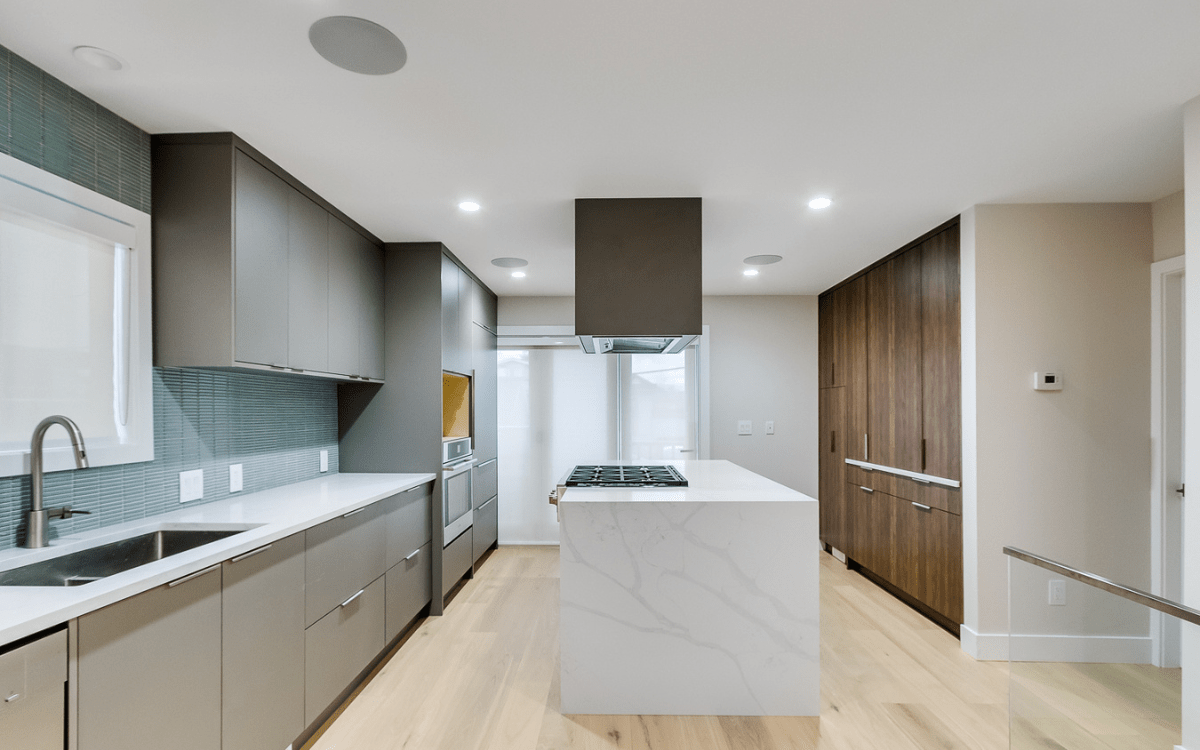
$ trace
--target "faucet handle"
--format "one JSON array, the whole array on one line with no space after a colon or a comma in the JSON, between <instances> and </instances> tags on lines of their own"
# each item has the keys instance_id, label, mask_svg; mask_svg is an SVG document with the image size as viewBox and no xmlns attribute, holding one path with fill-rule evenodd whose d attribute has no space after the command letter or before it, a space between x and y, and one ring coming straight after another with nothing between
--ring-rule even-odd
<instances>
[{"instance_id":1,"label":"faucet handle","mask_svg":"<svg viewBox=\"0 0 1200 750\"><path fill-rule=\"evenodd\" d=\"M76 515L90 515L91 511L81 510L73 510L70 505L48 509L48 516L52 518L69 519Z\"/></svg>"}]
</instances>

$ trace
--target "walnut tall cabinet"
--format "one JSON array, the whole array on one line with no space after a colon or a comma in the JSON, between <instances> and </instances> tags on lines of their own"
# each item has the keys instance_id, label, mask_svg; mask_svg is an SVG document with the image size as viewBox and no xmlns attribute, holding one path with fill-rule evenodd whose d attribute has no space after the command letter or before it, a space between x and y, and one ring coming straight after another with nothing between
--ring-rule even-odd
<instances>
[{"instance_id":1,"label":"walnut tall cabinet","mask_svg":"<svg viewBox=\"0 0 1200 750\"><path fill-rule=\"evenodd\" d=\"M957 634L962 618L961 429L961 370L959 282L959 227L957 217L820 296L819 304L819 385L821 542L844 553L850 563L943 626Z\"/></svg>"}]
</instances>

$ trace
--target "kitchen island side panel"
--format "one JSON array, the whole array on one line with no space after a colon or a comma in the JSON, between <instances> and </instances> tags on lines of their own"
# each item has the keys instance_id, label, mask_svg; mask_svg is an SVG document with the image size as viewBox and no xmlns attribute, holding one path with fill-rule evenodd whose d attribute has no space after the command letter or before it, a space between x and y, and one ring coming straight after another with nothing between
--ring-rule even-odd
<instances>
[{"instance_id":1,"label":"kitchen island side panel","mask_svg":"<svg viewBox=\"0 0 1200 750\"><path fill-rule=\"evenodd\" d=\"M561 704L563 714L768 715L815 716L819 714L819 616L818 503L797 493L796 501L674 502L566 502L561 504Z\"/></svg>"}]
</instances>

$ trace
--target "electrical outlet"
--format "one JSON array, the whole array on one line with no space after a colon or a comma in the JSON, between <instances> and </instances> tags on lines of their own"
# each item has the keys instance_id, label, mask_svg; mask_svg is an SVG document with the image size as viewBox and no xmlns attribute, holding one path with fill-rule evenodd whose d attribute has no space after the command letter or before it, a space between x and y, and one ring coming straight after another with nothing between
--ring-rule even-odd
<instances>
[{"instance_id":1,"label":"electrical outlet","mask_svg":"<svg viewBox=\"0 0 1200 750\"><path fill-rule=\"evenodd\" d=\"M321 450L319 456L319 471L323 473L328 471L328 450Z\"/></svg>"},{"instance_id":2,"label":"electrical outlet","mask_svg":"<svg viewBox=\"0 0 1200 750\"><path fill-rule=\"evenodd\" d=\"M775 435L775 424L773 420L769 420L765 422L765 435Z\"/></svg>"},{"instance_id":3,"label":"electrical outlet","mask_svg":"<svg viewBox=\"0 0 1200 750\"><path fill-rule=\"evenodd\" d=\"M1049 604L1053 606L1066 606L1066 585L1064 580L1053 580L1049 582Z\"/></svg>"},{"instance_id":4,"label":"electrical outlet","mask_svg":"<svg viewBox=\"0 0 1200 750\"><path fill-rule=\"evenodd\" d=\"M230 486L229 490L231 493L243 491L243 464L234 464L229 466L229 482Z\"/></svg>"},{"instance_id":5,"label":"electrical outlet","mask_svg":"<svg viewBox=\"0 0 1200 750\"><path fill-rule=\"evenodd\" d=\"M180 503L185 502L202 499L204 487L203 470L200 469L190 471L180 472L179 476L180 488Z\"/></svg>"},{"instance_id":6,"label":"electrical outlet","mask_svg":"<svg viewBox=\"0 0 1200 750\"><path fill-rule=\"evenodd\" d=\"M738 435L752 435L752 424L751 420L740 420L738 423Z\"/></svg>"}]
</instances>

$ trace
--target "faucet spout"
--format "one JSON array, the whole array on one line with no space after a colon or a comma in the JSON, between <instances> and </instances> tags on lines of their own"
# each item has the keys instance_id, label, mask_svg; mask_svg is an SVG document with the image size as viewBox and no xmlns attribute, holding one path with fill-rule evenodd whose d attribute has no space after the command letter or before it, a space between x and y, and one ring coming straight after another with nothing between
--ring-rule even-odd
<instances>
[{"instance_id":1,"label":"faucet spout","mask_svg":"<svg viewBox=\"0 0 1200 750\"><path fill-rule=\"evenodd\" d=\"M89 468L84 440L81 432L74 421L62 415L54 415L42 420L35 428L32 435L30 459L32 500L25 543L25 548L38 548L46 546L46 532L50 515L43 505L43 451L45 434L52 425L61 425L68 433L72 447L77 468Z\"/></svg>"}]
</instances>

